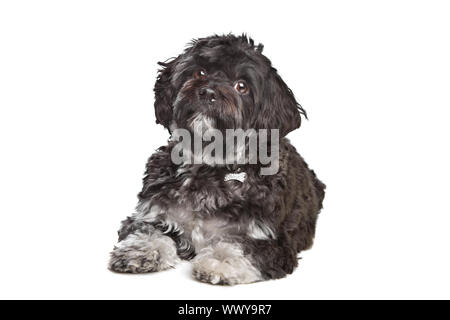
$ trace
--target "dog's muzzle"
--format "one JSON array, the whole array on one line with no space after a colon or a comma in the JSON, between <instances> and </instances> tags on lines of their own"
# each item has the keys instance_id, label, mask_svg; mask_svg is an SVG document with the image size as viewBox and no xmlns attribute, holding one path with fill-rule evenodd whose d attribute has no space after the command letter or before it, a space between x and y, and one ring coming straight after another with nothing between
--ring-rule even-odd
<instances>
[{"instance_id":1,"label":"dog's muzzle","mask_svg":"<svg viewBox=\"0 0 450 320\"><path fill-rule=\"evenodd\" d=\"M215 90L209 87L201 87L198 91L199 100L208 102L209 103L214 103L217 99Z\"/></svg>"}]
</instances>

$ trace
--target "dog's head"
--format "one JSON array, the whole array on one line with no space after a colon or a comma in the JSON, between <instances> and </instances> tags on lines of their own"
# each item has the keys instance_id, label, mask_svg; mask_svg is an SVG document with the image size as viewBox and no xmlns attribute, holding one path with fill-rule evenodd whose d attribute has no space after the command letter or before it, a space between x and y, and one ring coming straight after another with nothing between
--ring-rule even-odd
<instances>
[{"instance_id":1,"label":"dog's head","mask_svg":"<svg viewBox=\"0 0 450 320\"><path fill-rule=\"evenodd\" d=\"M301 114L306 115L304 111L296 101L292 92L277 73L276 69L271 66L271 62L262 53L263 46L254 44L253 40L244 36L224 35L198 39L193 41L185 51L177 57L165 62L158 63L162 66L155 85L155 110L157 122L169 129L178 128L192 129L199 121L206 125L220 130L229 129L279 129L280 137L299 127L301 122Z\"/></svg>"}]
</instances>

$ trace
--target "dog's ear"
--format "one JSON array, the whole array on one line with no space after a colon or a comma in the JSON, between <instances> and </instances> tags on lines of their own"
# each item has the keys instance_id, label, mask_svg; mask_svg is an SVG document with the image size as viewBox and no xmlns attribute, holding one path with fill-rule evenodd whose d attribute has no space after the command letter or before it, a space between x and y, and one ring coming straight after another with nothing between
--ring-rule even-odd
<instances>
[{"instance_id":1,"label":"dog's ear","mask_svg":"<svg viewBox=\"0 0 450 320\"><path fill-rule=\"evenodd\" d=\"M170 130L169 127L171 123L173 114L172 105L174 101L176 94L176 90L171 81L174 70L178 60L178 58L173 58L165 62L157 62L162 68L158 70L158 74L156 82L154 88L155 96L155 100L154 105L155 109L156 123L160 123L166 128Z\"/></svg>"},{"instance_id":2,"label":"dog's ear","mask_svg":"<svg viewBox=\"0 0 450 320\"><path fill-rule=\"evenodd\" d=\"M307 118L306 112L297 102L292 92L278 74L273 67L265 84L263 93L263 97L260 102L261 109L257 120L259 128L272 129L280 129L280 137L284 136L295 129L299 128L301 124L301 115Z\"/></svg>"}]
</instances>

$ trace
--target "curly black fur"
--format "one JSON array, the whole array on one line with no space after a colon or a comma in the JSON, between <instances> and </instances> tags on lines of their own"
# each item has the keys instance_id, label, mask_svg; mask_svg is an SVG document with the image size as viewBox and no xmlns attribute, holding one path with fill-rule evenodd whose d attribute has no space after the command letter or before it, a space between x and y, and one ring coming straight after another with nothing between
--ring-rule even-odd
<instances>
[{"instance_id":1,"label":"curly black fur","mask_svg":"<svg viewBox=\"0 0 450 320\"><path fill-rule=\"evenodd\" d=\"M280 129L280 147L279 172L273 175L260 175L260 164L245 164L231 167L245 172L248 176L244 182L223 180L230 168L225 166L197 165L177 165L172 162L170 155L174 142L162 147L148 160L142 190L139 194L138 213L124 221L119 232L119 242L138 231L143 232L155 228L173 239L181 258L190 259L211 244L211 249L215 243L228 243L231 249L243 254L260 278L249 278L237 272L238 276L229 276L221 271L206 273L202 270L194 270L194 274L201 274L200 280L231 284L278 278L293 272L298 263L297 253L312 246L318 214L322 207L325 186L284 136L301 125L301 115L307 116L270 62L262 53L263 46L254 44L253 40L245 36L215 36L194 40L181 55L163 63L155 85L155 111L157 121L171 131L175 128L189 128L189 123L196 115L201 114L213 119L217 129L235 128ZM203 102L197 93L205 86L211 88L217 95L214 104ZM244 79L250 89L247 94L239 94L234 88L235 80ZM192 76L200 67L209 75L200 79ZM208 239L208 243L201 242L196 238L201 230L201 237ZM254 229L263 236L256 236L250 230Z\"/></svg>"}]
</instances>

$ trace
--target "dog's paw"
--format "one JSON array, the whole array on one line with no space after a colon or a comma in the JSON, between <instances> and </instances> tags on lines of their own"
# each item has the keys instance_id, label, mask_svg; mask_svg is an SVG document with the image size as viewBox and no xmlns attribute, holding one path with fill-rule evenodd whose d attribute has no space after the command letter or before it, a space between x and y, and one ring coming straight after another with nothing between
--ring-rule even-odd
<instances>
[{"instance_id":1,"label":"dog's paw","mask_svg":"<svg viewBox=\"0 0 450 320\"><path fill-rule=\"evenodd\" d=\"M248 257L244 256L242 251L238 245L223 243L221 243L215 246L203 249L193 260L193 277L200 281L213 284L226 285L232 285L250 283L262 280L262 277L259 271L253 266Z\"/></svg>"},{"instance_id":2,"label":"dog's paw","mask_svg":"<svg viewBox=\"0 0 450 320\"><path fill-rule=\"evenodd\" d=\"M111 257L109 263L109 269L116 272L125 273L145 273L165 270L174 267L180 260L177 255L175 243L172 239L166 236L158 234L149 235L137 233L130 235L124 240L117 245L111 253Z\"/></svg>"},{"instance_id":3,"label":"dog's paw","mask_svg":"<svg viewBox=\"0 0 450 320\"><path fill-rule=\"evenodd\" d=\"M129 250L121 250L116 248L111 254L111 257L109 265L109 269L116 272L125 273L141 273L152 272L157 271L165 269L160 262L160 257L159 252L155 250L146 252L135 251L131 249Z\"/></svg>"},{"instance_id":4,"label":"dog's paw","mask_svg":"<svg viewBox=\"0 0 450 320\"><path fill-rule=\"evenodd\" d=\"M233 269L233 267L225 262L213 259L209 259L207 260L199 261L194 267L192 274L194 278L202 282L213 284L222 285L233 285L241 283L239 275Z\"/></svg>"}]
</instances>

